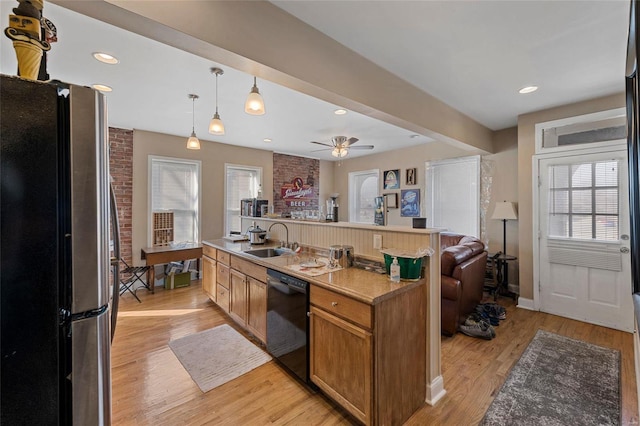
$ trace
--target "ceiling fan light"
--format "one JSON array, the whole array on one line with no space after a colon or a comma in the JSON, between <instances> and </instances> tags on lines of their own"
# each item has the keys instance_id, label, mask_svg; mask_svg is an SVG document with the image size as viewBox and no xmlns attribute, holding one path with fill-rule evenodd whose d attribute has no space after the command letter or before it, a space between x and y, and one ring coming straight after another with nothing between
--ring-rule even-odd
<instances>
[{"instance_id":1,"label":"ceiling fan light","mask_svg":"<svg viewBox=\"0 0 640 426\"><path fill-rule=\"evenodd\" d=\"M264 101L262 97L259 92L256 82L256 78L254 76L254 84L249 94L245 103L245 112L252 115L261 115L265 114L265 108Z\"/></svg>"},{"instance_id":2,"label":"ceiling fan light","mask_svg":"<svg viewBox=\"0 0 640 426\"><path fill-rule=\"evenodd\" d=\"M200 149L200 142L195 133L196 132L192 132L191 136L188 138L187 145L187 149L198 150Z\"/></svg>"},{"instance_id":3,"label":"ceiling fan light","mask_svg":"<svg viewBox=\"0 0 640 426\"><path fill-rule=\"evenodd\" d=\"M223 122L222 122L218 113L219 112L216 112L210 122L209 127L209 133L216 135L224 135L225 131Z\"/></svg>"},{"instance_id":4,"label":"ceiling fan light","mask_svg":"<svg viewBox=\"0 0 640 426\"><path fill-rule=\"evenodd\" d=\"M337 147L333 149L331 153L332 155L333 156L337 158L342 158L348 155L348 150L344 148L340 147Z\"/></svg>"}]
</instances>

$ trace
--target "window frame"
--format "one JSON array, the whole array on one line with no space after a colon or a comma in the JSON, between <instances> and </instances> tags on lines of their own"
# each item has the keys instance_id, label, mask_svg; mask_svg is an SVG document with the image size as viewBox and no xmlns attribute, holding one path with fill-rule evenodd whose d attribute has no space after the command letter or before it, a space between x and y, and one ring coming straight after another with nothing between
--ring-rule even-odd
<instances>
[{"instance_id":1,"label":"window frame","mask_svg":"<svg viewBox=\"0 0 640 426\"><path fill-rule=\"evenodd\" d=\"M375 221L367 222L362 222L355 220L360 216L356 213L359 212L359 200L360 190L355 190L355 180L357 177L369 175L372 177L375 175L377 182L377 194L380 195L380 169L370 169L361 171L349 172L348 176L349 208L349 222L354 223L360 223L373 224Z\"/></svg>"},{"instance_id":2,"label":"window frame","mask_svg":"<svg viewBox=\"0 0 640 426\"><path fill-rule=\"evenodd\" d=\"M197 184L197 204L196 225L194 242L199 242L201 233L202 198L202 161L200 160L161 156L157 155L149 155L147 164L148 174L147 197L147 220L148 224L147 237L147 247L151 247L153 243L153 165L154 161L159 161L171 163L176 163L192 165L196 166Z\"/></svg>"},{"instance_id":3,"label":"window frame","mask_svg":"<svg viewBox=\"0 0 640 426\"><path fill-rule=\"evenodd\" d=\"M229 169L257 171L257 181L256 193L253 198L257 198L263 185L263 168L259 166L244 165L240 164L226 163L224 165L224 183L223 194L224 198L223 205L223 215L224 219L223 228L223 235L229 235L231 229L229 229L230 224L229 217L229 210L227 206L228 194L228 183L227 178ZM240 204L237 207L238 214L240 214Z\"/></svg>"}]
</instances>

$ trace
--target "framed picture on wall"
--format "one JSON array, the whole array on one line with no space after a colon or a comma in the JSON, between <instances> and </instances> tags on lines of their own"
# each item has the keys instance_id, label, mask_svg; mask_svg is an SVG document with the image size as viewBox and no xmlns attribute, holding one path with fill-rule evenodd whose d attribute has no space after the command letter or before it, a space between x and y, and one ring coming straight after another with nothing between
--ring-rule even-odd
<instances>
[{"instance_id":1,"label":"framed picture on wall","mask_svg":"<svg viewBox=\"0 0 640 426\"><path fill-rule=\"evenodd\" d=\"M394 208L392 209L397 209L398 207L398 194L396 193L386 193L382 195L385 197L386 201L387 208L389 209Z\"/></svg>"},{"instance_id":2,"label":"framed picture on wall","mask_svg":"<svg viewBox=\"0 0 640 426\"><path fill-rule=\"evenodd\" d=\"M410 169L406 169L406 185L416 185L417 179L417 168L408 168Z\"/></svg>"},{"instance_id":3,"label":"framed picture on wall","mask_svg":"<svg viewBox=\"0 0 640 426\"><path fill-rule=\"evenodd\" d=\"M400 189L400 169L395 170L388 170L383 172L383 189Z\"/></svg>"},{"instance_id":4,"label":"framed picture on wall","mask_svg":"<svg viewBox=\"0 0 640 426\"><path fill-rule=\"evenodd\" d=\"M401 190L401 217L420 217L420 191L412 189L410 190Z\"/></svg>"}]
</instances>

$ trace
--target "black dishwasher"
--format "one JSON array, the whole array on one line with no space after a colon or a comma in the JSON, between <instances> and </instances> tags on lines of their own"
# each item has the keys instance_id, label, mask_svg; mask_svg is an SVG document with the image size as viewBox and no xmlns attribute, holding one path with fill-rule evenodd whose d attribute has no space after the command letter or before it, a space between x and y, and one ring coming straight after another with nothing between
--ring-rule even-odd
<instances>
[{"instance_id":1,"label":"black dishwasher","mask_svg":"<svg viewBox=\"0 0 640 426\"><path fill-rule=\"evenodd\" d=\"M307 313L309 309L309 283L305 281L268 268L267 273L268 294L267 309L267 351L284 366L304 382L309 384L308 361L308 339L309 323Z\"/></svg>"}]
</instances>

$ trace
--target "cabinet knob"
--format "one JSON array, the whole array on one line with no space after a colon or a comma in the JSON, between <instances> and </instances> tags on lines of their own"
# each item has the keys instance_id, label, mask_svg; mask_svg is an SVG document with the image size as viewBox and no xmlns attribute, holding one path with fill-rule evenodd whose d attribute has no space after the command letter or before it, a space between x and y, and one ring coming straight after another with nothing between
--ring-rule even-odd
<instances>
[{"instance_id":1,"label":"cabinet knob","mask_svg":"<svg viewBox=\"0 0 640 426\"><path fill-rule=\"evenodd\" d=\"M338 302L333 302L330 304L334 307L336 307L338 304Z\"/></svg>"}]
</instances>

